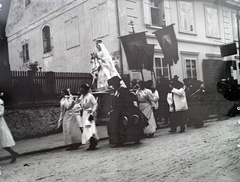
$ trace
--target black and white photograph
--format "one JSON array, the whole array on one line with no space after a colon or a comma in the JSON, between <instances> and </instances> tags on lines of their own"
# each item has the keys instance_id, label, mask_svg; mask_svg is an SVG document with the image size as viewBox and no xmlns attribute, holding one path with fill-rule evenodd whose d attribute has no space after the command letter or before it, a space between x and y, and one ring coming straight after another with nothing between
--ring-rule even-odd
<instances>
[{"instance_id":1,"label":"black and white photograph","mask_svg":"<svg viewBox=\"0 0 240 182\"><path fill-rule=\"evenodd\" d=\"M9 182L240 182L240 0L0 0L0 181Z\"/></svg>"}]
</instances>

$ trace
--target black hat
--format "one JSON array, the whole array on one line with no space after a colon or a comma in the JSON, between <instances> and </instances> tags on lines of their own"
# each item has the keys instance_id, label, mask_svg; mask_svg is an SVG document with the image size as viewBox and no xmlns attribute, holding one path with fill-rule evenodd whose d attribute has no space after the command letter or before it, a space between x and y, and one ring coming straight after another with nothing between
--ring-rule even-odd
<instances>
[{"instance_id":1,"label":"black hat","mask_svg":"<svg viewBox=\"0 0 240 182\"><path fill-rule=\"evenodd\" d=\"M177 82L171 81L170 83L174 88L178 89L183 88L184 84L183 83L179 81Z\"/></svg>"},{"instance_id":2,"label":"black hat","mask_svg":"<svg viewBox=\"0 0 240 182\"><path fill-rule=\"evenodd\" d=\"M139 81L138 83L140 87L144 87L144 89L146 85L146 81L145 83L143 80Z\"/></svg>"},{"instance_id":3,"label":"black hat","mask_svg":"<svg viewBox=\"0 0 240 182\"><path fill-rule=\"evenodd\" d=\"M62 91L65 95L69 95L69 93L67 89L63 89Z\"/></svg>"},{"instance_id":4,"label":"black hat","mask_svg":"<svg viewBox=\"0 0 240 182\"><path fill-rule=\"evenodd\" d=\"M151 80L149 80L145 82L145 85L147 88L151 88L153 85L153 81Z\"/></svg>"},{"instance_id":5,"label":"black hat","mask_svg":"<svg viewBox=\"0 0 240 182\"><path fill-rule=\"evenodd\" d=\"M79 87L82 88L87 91L89 91L90 87L88 84L83 84Z\"/></svg>"},{"instance_id":6,"label":"black hat","mask_svg":"<svg viewBox=\"0 0 240 182\"><path fill-rule=\"evenodd\" d=\"M180 76L174 75L173 79L178 79L179 77Z\"/></svg>"},{"instance_id":7,"label":"black hat","mask_svg":"<svg viewBox=\"0 0 240 182\"><path fill-rule=\"evenodd\" d=\"M102 40L101 39L97 39L96 42L96 44L101 43L102 43Z\"/></svg>"},{"instance_id":8,"label":"black hat","mask_svg":"<svg viewBox=\"0 0 240 182\"><path fill-rule=\"evenodd\" d=\"M116 76L113 77L108 80L108 84L109 86L119 83L122 79L120 77Z\"/></svg>"}]
</instances>

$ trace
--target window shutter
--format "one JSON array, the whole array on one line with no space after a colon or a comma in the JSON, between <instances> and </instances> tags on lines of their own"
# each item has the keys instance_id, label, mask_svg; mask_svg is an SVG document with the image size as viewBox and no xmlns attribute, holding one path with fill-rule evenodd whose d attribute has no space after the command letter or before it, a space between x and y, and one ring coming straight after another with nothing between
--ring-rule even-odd
<instances>
[{"instance_id":1,"label":"window shutter","mask_svg":"<svg viewBox=\"0 0 240 182\"><path fill-rule=\"evenodd\" d=\"M66 39L66 41L67 49L74 48L72 47L79 46L80 44L79 28L78 23L78 16L74 16L76 17L72 17L66 21L65 22Z\"/></svg>"},{"instance_id":2,"label":"window shutter","mask_svg":"<svg viewBox=\"0 0 240 182\"><path fill-rule=\"evenodd\" d=\"M187 13L186 11L187 17L187 23L188 27L187 25L187 30L191 32L191 31L195 31L193 30L194 28L194 22L193 17L194 19L193 14L193 7L191 1L190 3L186 3L186 7Z\"/></svg>"},{"instance_id":3,"label":"window shutter","mask_svg":"<svg viewBox=\"0 0 240 182\"><path fill-rule=\"evenodd\" d=\"M92 35L93 39L95 39L103 37L108 35L109 33L109 27L108 10L108 6L107 1L106 1L90 9L91 17L92 31Z\"/></svg>"},{"instance_id":4,"label":"window shutter","mask_svg":"<svg viewBox=\"0 0 240 182\"><path fill-rule=\"evenodd\" d=\"M207 35L209 36L218 37L220 36L219 29L218 13L217 9L212 8L208 7L206 10L207 24Z\"/></svg>"},{"instance_id":5,"label":"window shutter","mask_svg":"<svg viewBox=\"0 0 240 182\"><path fill-rule=\"evenodd\" d=\"M183 31L189 32L193 32L195 31L194 28L194 22L193 9L192 2L188 3L190 2L179 2L180 10L180 30Z\"/></svg>"},{"instance_id":6,"label":"window shutter","mask_svg":"<svg viewBox=\"0 0 240 182\"><path fill-rule=\"evenodd\" d=\"M144 18L144 23L147 25L151 25L152 24L151 17L150 2L150 0L143 0L143 4Z\"/></svg>"},{"instance_id":7,"label":"window shutter","mask_svg":"<svg viewBox=\"0 0 240 182\"><path fill-rule=\"evenodd\" d=\"M237 23L238 20L236 16L238 15L234 13L232 14L232 18L233 22L232 20L233 28L233 40L238 40L238 36Z\"/></svg>"},{"instance_id":8,"label":"window shutter","mask_svg":"<svg viewBox=\"0 0 240 182\"><path fill-rule=\"evenodd\" d=\"M181 31L185 31L186 29L186 10L185 3L183 2L179 2L180 9L179 7L180 11L180 29Z\"/></svg>"},{"instance_id":9,"label":"window shutter","mask_svg":"<svg viewBox=\"0 0 240 182\"><path fill-rule=\"evenodd\" d=\"M213 33L213 37L214 36L218 37L219 36L218 29L219 31L218 22L218 14L217 10L213 9L212 12L212 16L213 30L212 29Z\"/></svg>"},{"instance_id":10,"label":"window shutter","mask_svg":"<svg viewBox=\"0 0 240 182\"><path fill-rule=\"evenodd\" d=\"M101 4L99 4L98 11L98 30L96 31L99 31L99 36L101 37L105 36L109 34L109 28L108 24L109 26L108 13L108 9L107 0L105 3Z\"/></svg>"},{"instance_id":11,"label":"window shutter","mask_svg":"<svg viewBox=\"0 0 240 182\"><path fill-rule=\"evenodd\" d=\"M23 58L23 51L22 51L20 52L19 53L19 58Z\"/></svg>"},{"instance_id":12,"label":"window shutter","mask_svg":"<svg viewBox=\"0 0 240 182\"><path fill-rule=\"evenodd\" d=\"M94 6L96 7L94 7L90 9L91 17L91 21L92 27L91 25L92 29L92 37L93 39L97 39L99 36L98 20L99 19L98 12L98 7Z\"/></svg>"}]
</instances>

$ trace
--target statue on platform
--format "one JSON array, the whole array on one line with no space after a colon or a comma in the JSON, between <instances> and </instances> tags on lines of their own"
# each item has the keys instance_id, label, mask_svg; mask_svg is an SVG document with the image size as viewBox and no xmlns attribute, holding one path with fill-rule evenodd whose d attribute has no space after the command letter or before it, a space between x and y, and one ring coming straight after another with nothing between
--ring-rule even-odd
<instances>
[{"instance_id":1,"label":"statue on platform","mask_svg":"<svg viewBox=\"0 0 240 182\"><path fill-rule=\"evenodd\" d=\"M118 72L115 67L114 63L111 56L106 48L103 44L101 40L97 40L96 43L96 52L91 54L91 58L92 68L91 73L93 76L93 83L96 79L97 81L97 88L103 88L107 89L108 88L108 84L107 81L111 78L115 76L117 76L120 78L121 78Z\"/></svg>"}]
</instances>

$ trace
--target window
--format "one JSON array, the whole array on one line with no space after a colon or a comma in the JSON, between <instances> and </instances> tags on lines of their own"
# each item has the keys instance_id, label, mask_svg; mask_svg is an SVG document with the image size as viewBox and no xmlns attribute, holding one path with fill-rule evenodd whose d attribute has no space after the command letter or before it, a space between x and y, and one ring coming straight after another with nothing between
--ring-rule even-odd
<instances>
[{"instance_id":1,"label":"window","mask_svg":"<svg viewBox=\"0 0 240 182\"><path fill-rule=\"evenodd\" d=\"M214 7L206 6L205 7L205 14L206 22L205 20L206 24L206 30L207 36L216 38L220 38L220 31L219 24L218 9Z\"/></svg>"},{"instance_id":2,"label":"window","mask_svg":"<svg viewBox=\"0 0 240 182\"><path fill-rule=\"evenodd\" d=\"M233 29L233 40L236 41L238 40L238 36L237 21L238 21L237 18L237 14L236 13L232 13L232 23L233 27L232 25Z\"/></svg>"},{"instance_id":3,"label":"window","mask_svg":"<svg viewBox=\"0 0 240 182\"><path fill-rule=\"evenodd\" d=\"M108 6L107 1L106 1L90 9L91 14L92 32L92 38L94 39L101 38L108 35L109 33L109 29L108 10Z\"/></svg>"},{"instance_id":4,"label":"window","mask_svg":"<svg viewBox=\"0 0 240 182\"><path fill-rule=\"evenodd\" d=\"M25 63L29 61L29 53L28 44L24 44L23 46L22 44L22 51L23 63Z\"/></svg>"},{"instance_id":5,"label":"window","mask_svg":"<svg viewBox=\"0 0 240 182\"><path fill-rule=\"evenodd\" d=\"M155 62L156 76L158 81L162 75L163 76L165 77L163 78L169 79L169 70L168 63L167 65L165 60L164 62L164 58L156 57L155 58Z\"/></svg>"},{"instance_id":6,"label":"window","mask_svg":"<svg viewBox=\"0 0 240 182\"><path fill-rule=\"evenodd\" d=\"M43 49L44 53L50 52L51 50L51 41L50 32L50 28L49 26L45 26L42 31L43 43Z\"/></svg>"},{"instance_id":7,"label":"window","mask_svg":"<svg viewBox=\"0 0 240 182\"><path fill-rule=\"evenodd\" d=\"M186 74L187 78L190 78L197 79L197 73L196 60L194 59L187 59L185 60L186 62L185 61L186 67Z\"/></svg>"},{"instance_id":8,"label":"window","mask_svg":"<svg viewBox=\"0 0 240 182\"><path fill-rule=\"evenodd\" d=\"M66 41L67 50L73 48L78 47L76 46L80 46L80 42L79 27L78 16L74 16L76 17L71 17L71 18L65 21L65 25Z\"/></svg>"},{"instance_id":9,"label":"window","mask_svg":"<svg viewBox=\"0 0 240 182\"><path fill-rule=\"evenodd\" d=\"M180 1L178 2L179 16L179 28L181 32L191 33L195 33L195 24L193 8L193 2Z\"/></svg>"},{"instance_id":10,"label":"window","mask_svg":"<svg viewBox=\"0 0 240 182\"><path fill-rule=\"evenodd\" d=\"M31 0L25 0L25 7L27 7L31 2Z\"/></svg>"},{"instance_id":11,"label":"window","mask_svg":"<svg viewBox=\"0 0 240 182\"><path fill-rule=\"evenodd\" d=\"M163 0L144 0L143 4L144 14L144 21L146 25L155 26L165 26L165 22L164 5Z\"/></svg>"},{"instance_id":12,"label":"window","mask_svg":"<svg viewBox=\"0 0 240 182\"><path fill-rule=\"evenodd\" d=\"M184 78L190 78L197 79L198 77L198 60L199 52L195 52L181 51L181 59L183 64L183 68Z\"/></svg>"}]
</instances>

